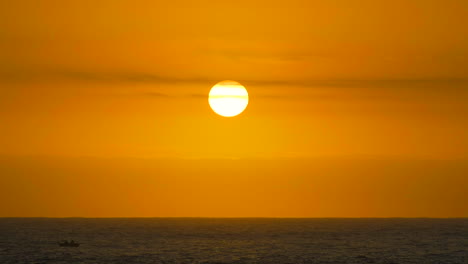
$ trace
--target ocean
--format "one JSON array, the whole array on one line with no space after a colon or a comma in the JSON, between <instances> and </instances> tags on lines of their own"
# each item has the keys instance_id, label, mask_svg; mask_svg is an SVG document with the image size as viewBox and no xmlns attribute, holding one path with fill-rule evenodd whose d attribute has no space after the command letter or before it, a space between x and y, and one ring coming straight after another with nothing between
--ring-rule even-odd
<instances>
[{"instance_id":1,"label":"ocean","mask_svg":"<svg viewBox=\"0 0 468 264\"><path fill-rule=\"evenodd\" d=\"M37 264L58 263L162 263L213 264L217 263L230 264L253 264L258 263L275 264L326 263L458 263L468 264L468 219L406 219L402 218L376 219L365 218L361 219L322 218L312 219L236 218L228 219L206 218L114 218L100 219L78 218L0 218L0 263L32 263ZM75 248L58 246L57 241L72 240L82 244Z\"/></svg>"}]
</instances>

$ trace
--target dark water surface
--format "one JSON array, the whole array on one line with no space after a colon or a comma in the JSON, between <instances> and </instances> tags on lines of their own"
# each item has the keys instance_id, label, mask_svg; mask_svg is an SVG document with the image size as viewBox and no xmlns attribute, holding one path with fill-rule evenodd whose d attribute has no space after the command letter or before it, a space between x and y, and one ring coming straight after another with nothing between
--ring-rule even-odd
<instances>
[{"instance_id":1,"label":"dark water surface","mask_svg":"<svg viewBox=\"0 0 468 264\"><path fill-rule=\"evenodd\" d=\"M320 263L468 263L468 219L206 219L168 219L162 218L142 219L82 219L78 218L58 219L36 218L2 218L0 222L0 263L208 263L269 263L273 264ZM62 248L57 245L57 240L72 239L83 244L77 248Z\"/></svg>"}]
</instances>

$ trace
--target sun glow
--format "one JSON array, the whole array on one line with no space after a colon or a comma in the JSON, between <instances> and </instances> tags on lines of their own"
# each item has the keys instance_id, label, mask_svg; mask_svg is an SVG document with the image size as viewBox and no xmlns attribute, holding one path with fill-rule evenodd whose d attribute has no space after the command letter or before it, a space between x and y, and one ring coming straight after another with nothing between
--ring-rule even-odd
<instances>
[{"instance_id":1,"label":"sun glow","mask_svg":"<svg viewBox=\"0 0 468 264\"><path fill-rule=\"evenodd\" d=\"M227 117L232 117L238 115L244 111L248 105L249 99L248 93L244 86L243 86L237 82L228 80L220 82L213 86L209 94L209 103L214 112L222 116Z\"/></svg>"}]
</instances>

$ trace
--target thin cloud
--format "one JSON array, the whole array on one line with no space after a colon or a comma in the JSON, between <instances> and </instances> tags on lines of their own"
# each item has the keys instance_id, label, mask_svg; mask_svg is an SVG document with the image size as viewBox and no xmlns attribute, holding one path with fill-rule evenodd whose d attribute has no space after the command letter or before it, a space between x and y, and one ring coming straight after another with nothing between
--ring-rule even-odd
<instances>
[{"instance_id":1,"label":"thin cloud","mask_svg":"<svg viewBox=\"0 0 468 264\"><path fill-rule=\"evenodd\" d=\"M93 82L128 83L197 83L218 82L215 80L204 78L182 78L178 77L162 76L155 74L132 72L98 72L86 71L64 70L40 70L18 69L0 69L0 81L28 81L51 80L67 80Z\"/></svg>"},{"instance_id":2,"label":"thin cloud","mask_svg":"<svg viewBox=\"0 0 468 264\"><path fill-rule=\"evenodd\" d=\"M418 98L440 97L442 103L445 99L462 98L468 98L468 79L410 79L406 80L400 79L380 80L259 80L233 78L248 87L259 86L277 87L283 90L292 87L299 87L306 88L303 93L273 93L275 92L258 93L251 91L250 97L275 100L347 100L351 99L374 100L388 100L411 101ZM154 74L133 72L100 72L69 70L47 70L38 71L14 69L6 70L0 68L0 81L23 81L28 82L42 80L58 80L79 81L97 83L136 84L140 83L147 84L201 84L207 86L213 85L219 81L208 78L190 78L163 76ZM185 94L161 92L156 89L152 91L134 91L130 90L120 95L129 96L142 96L150 98L169 99L174 98L205 99L208 95L204 93L189 93ZM321 89L319 93L311 93L311 89ZM335 90L341 88L341 93Z\"/></svg>"},{"instance_id":3,"label":"thin cloud","mask_svg":"<svg viewBox=\"0 0 468 264\"><path fill-rule=\"evenodd\" d=\"M98 82L135 83L218 83L219 79L199 77L184 77L164 76L155 74L140 72L99 72L72 70L39 70L17 69L10 69L0 68L0 80L14 80L21 81L38 80L59 79L83 81ZM239 82L252 85L267 86L310 86L319 87L330 86L337 87L344 86L348 87L377 86L396 85L437 83L464 84L468 84L468 79L461 78L419 79L375 79L373 80L359 79L298 80L262 80L235 78Z\"/></svg>"},{"instance_id":4,"label":"thin cloud","mask_svg":"<svg viewBox=\"0 0 468 264\"><path fill-rule=\"evenodd\" d=\"M165 93L155 92L144 92L140 94L148 97L165 98L170 97L170 95Z\"/></svg>"}]
</instances>

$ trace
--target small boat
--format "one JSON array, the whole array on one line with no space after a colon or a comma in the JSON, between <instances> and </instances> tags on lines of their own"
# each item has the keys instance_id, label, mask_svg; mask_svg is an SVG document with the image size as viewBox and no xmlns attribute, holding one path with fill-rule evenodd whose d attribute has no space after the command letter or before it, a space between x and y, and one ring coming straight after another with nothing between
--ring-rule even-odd
<instances>
[{"instance_id":1,"label":"small boat","mask_svg":"<svg viewBox=\"0 0 468 264\"><path fill-rule=\"evenodd\" d=\"M80 245L80 244L75 242L72 240L70 241L66 241L58 242L58 245L61 247L79 247Z\"/></svg>"}]
</instances>

